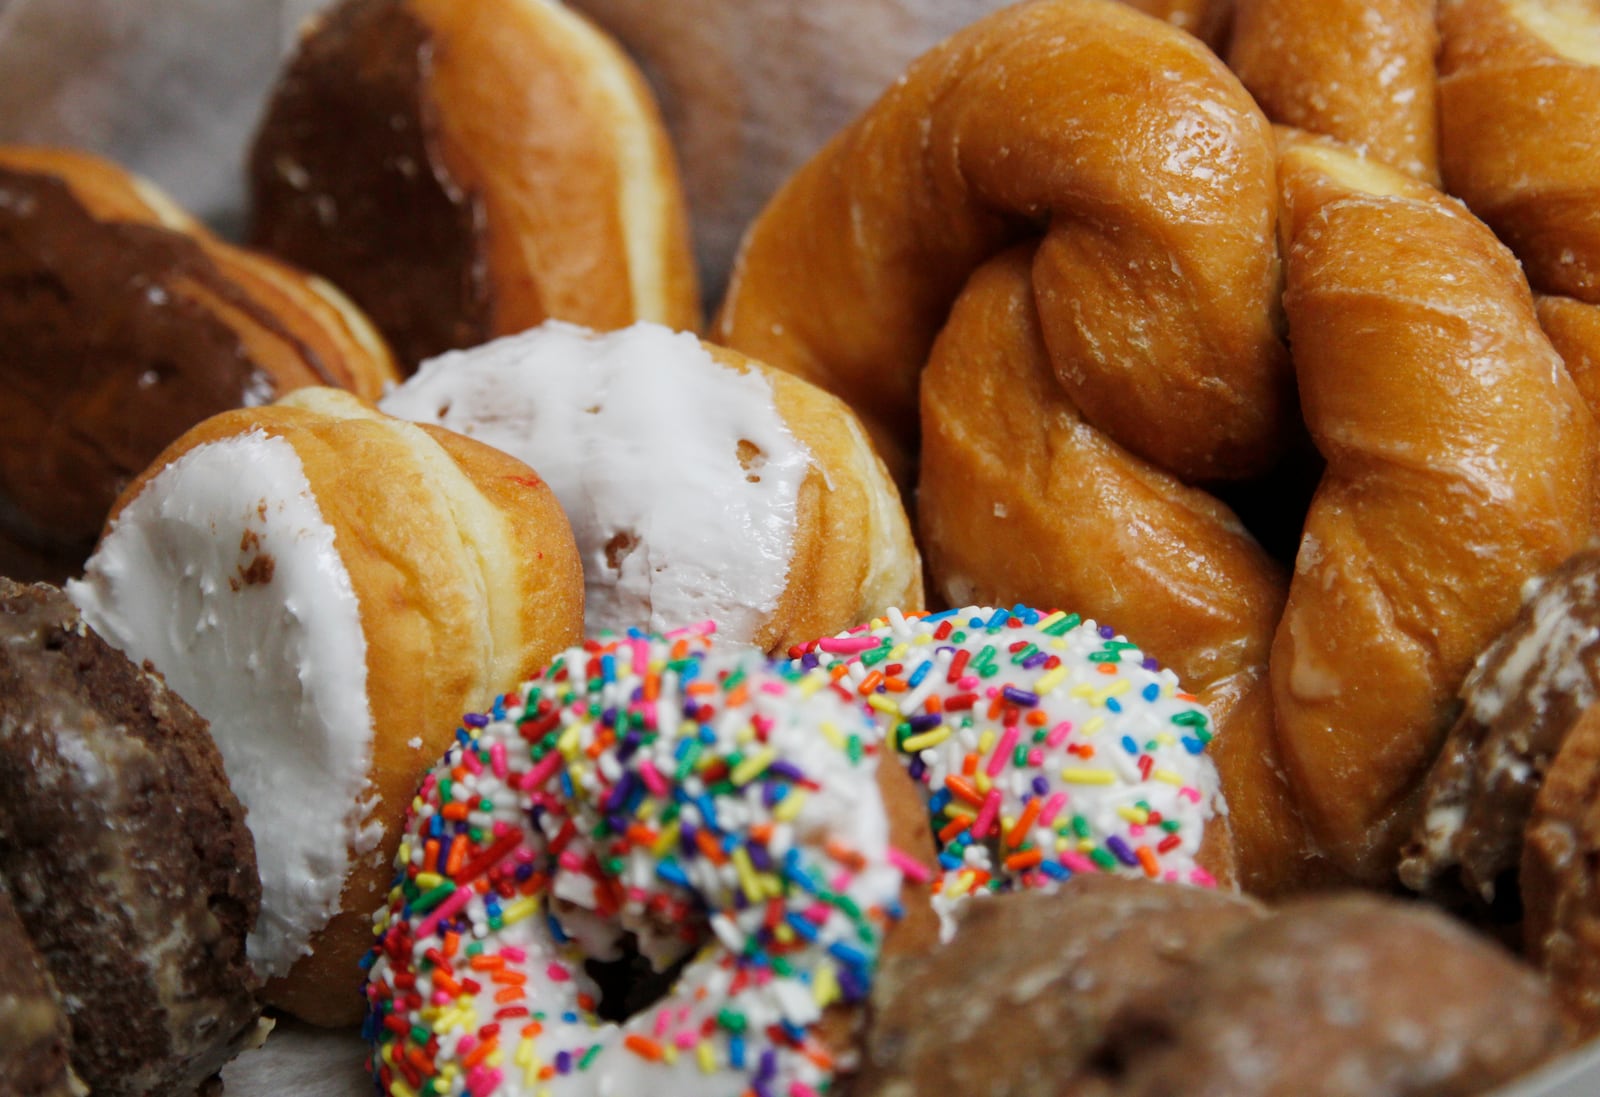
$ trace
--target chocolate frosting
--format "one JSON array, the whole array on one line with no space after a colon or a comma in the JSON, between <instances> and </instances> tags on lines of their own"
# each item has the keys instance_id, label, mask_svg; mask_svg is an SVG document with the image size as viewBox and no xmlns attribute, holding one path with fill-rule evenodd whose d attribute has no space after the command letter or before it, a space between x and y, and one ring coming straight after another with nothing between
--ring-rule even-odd
<instances>
[{"instance_id":1,"label":"chocolate frosting","mask_svg":"<svg viewBox=\"0 0 1600 1097\"><path fill-rule=\"evenodd\" d=\"M245 954L245 938L259 911L260 893L253 842L204 721L151 671L142 670L88 629L62 593L44 585L25 587L0 578L0 867L23 925L45 960L72 1028L72 1065L97 1097L196 1093L257 1033L259 984Z\"/></svg>"},{"instance_id":2,"label":"chocolate frosting","mask_svg":"<svg viewBox=\"0 0 1600 1097\"><path fill-rule=\"evenodd\" d=\"M492 301L482 243L485 221L482 203L451 177L440 156L437 112L427 92L434 46L429 30L398 0L351 0L328 11L283 72L255 140L249 166L254 244L331 280L361 306L389 342L406 374L424 359L451 349L476 345L489 338Z\"/></svg>"},{"instance_id":3,"label":"chocolate frosting","mask_svg":"<svg viewBox=\"0 0 1600 1097\"><path fill-rule=\"evenodd\" d=\"M290 344L327 383L334 383L312 351L225 277L191 238L155 225L98 221L57 176L0 168L0 389L0 540L21 546L37 561L55 559L70 573L85 559L112 505L126 484L186 429L222 410L271 401L278 394L274 379L251 359L244 342L210 301Z\"/></svg>"}]
</instances>

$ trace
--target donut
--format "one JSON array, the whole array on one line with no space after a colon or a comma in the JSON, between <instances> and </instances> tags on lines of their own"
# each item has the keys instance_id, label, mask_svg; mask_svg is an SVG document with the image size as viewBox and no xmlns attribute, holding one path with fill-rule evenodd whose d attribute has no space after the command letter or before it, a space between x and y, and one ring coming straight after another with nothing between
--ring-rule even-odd
<instances>
[{"instance_id":1,"label":"donut","mask_svg":"<svg viewBox=\"0 0 1600 1097\"><path fill-rule=\"evenodd\" d=\"M921 565L897 491L851 411L834 397L783 372L652 323L600 334L558 321L431 361L379 403L390 414L446 427L504 450L539 471L571 520L584 566L586 627L591 634L639 626L661 632L714 618L721 639L753 643L770 652L851 626L893 607L921 608Z\"/></svg>"},{"instance_id":2,"label":"donut","mask_svg":"<svg viewBox=\"0 0 1600 1097\"><path fill-rule=\"evenodd\" d=\"M551 316L606 330L644 319L691 331L702 324L684 205L672 151L645 81L613 41L564 5L543 0L513 0L488 7L445 0L344 0L311 19L277 81L248 153L250 238L256 245L337 282L365 309L393 346L406 373L427 357L526 329Z\"/></svg>"},{"instance_id":3,"label":"donut","mask_svg":"<svg viewBox=\"0 0 1600 1097\"><path fill-rule=\"evenodd\" d=\"M1524 858L1524 839L1536 798L1553 762L1580 716L1600 698L1600 548L1590 546L1526 585L1523 602L1513 622L1478 654L1460 689L1461 711L1428 775L1420 813L1400 866L1400 880L1417 891L1448 894L1457 887L1489 903Z\"/></svg>"},{"instance_id":4,"label":"donut","mask_svg":"<svg viewBox=\"0 0 1600 1097\"><path fill-rule=\"evenodd\" d=\"M1562 358L1567 369L1589 409L1600 418L1600 306L1557 295L1536 295L1536 309L1542 329Z\"/></svg>"},{"instance_id":5,"label":"donut","mask_svg":"<svg viewBox=\"0 0 1600 1097\"><path fill-rule=\"evenodd\" d=\"M57 1035L53 1046L39 1046L37 1060L5 1072L8 1086L68 1054L71 1073L93 1092L113 1097L197 1093L238 1051L261 1038L259 980L245 957L245 942L262 898L251 834L202 718L154 673L133 663L89 628L59 589L0 579L0 879L21 930L0 935L0 955L38 950L53 1011L35 988L21 998L12 979L0 979L0 1063L19 1042ZM49 1019L56 1009L71 1026L65 1042Z\"/></svg>"},{"instance_id":6,"label":"donut","mask_svg":"<svg viewBox=\"0 0 1600 1097\"><path fill-rule=\"evenodd\" d=\"M1303 414L1326 468L1307 516L1290 592L1270 656L1276 745L1315 846L1353 879L1377 885L1392 884L1401 849L1421 811L1424 780L1449 731L1455 697L1476 656L1515 619L1523 582L1557 566L1587 541L1593 525L1598 428L1537 321L1531 293L1514 256L1459 202L1328 139L1284 131L1280 170L1285 206L1285 305Z\"/></svg>"},{"instance_id":7,"label":"donut","mask_svg":"<svg viewBox=\"0 0 1600 1097\"><path fill-rule=\"evenodd\" d=\"M1436 186L1440 185L1436 58L1439 42L1434 0L1235 0L1231 33L1225 55L1229 65L1270 119L1277 123L1332 137L1369 156Z\"/></svg>"},{"instance_id":8,"label":"donut","mask_svg":"<svg viewBox=\"0 0 1600 1097\"><path fill-rule=\"evenodd\" d=\"M0 570L17 579L62 580L79 572L118 493L172 440L207 416L238 406L267 403L280 393L309 384L345 387L373 399L397 376L387 350L357 309L326 283L216 239L148 182L107 161L74 151L7 146L0 148L0 341L8 350L0 365Z\"/></svg>"},{"instance_id":9,"label":"donut","mask_svg":"<svg viewBox=\"0 0 1600 1097\"><path fill-rule=\"evenodd\" d=\"M43 959L26 934L4 882L0 877L0 940L6 943L0 950L0 1031L7 1033L7 1040L0 1047L0 1070L18 1093L37 1094L41 1097L68 1097L85 1089L70 1064L71 1031L66 1017L58 1005L54 985Z\"/></svg>"},{"instance_id":10,"label":"donut","mask_svg":"<svg viewBox=\"0 0 1600 1097\"><path fill-rule=\"evenodd\" d=\"M941 847L936 895L943 912L969 895L1054 886L1082 874L1125 873L1210 888L1233 880L1232 851L1215 767L1204 752L1213 735L1208 714L1176 679L1115 630L1067 613L971 606L922 615L905 615L893 610L882 621L791 649L791 671L829 682L832 690L860 705L929 795L928 809Z\"/></svg>"},{"instance_id":11,"label":"donut","mask_svg":"<svg viewBox=\"0 0 1600 1097\"><path fill-rule=\"evenodd\" d=\"M946 949L888 959L875 986L856 1093L869 1097L928 1092L1083 1093L1120 1097L1171 1094L1264 1097L1281 1095L1427 1097L1485 1093L1535 1068L1567 1046L1563 1018L1553 995L1534 970L1439 910L1370 893L1344 892L1296 899L1269 910L1234 896L1123 878L1078 879L1055 894L1017 893L964 908L955 940Z\"/></svg>"},{"instance_id":12,"label":"donut","mask_svg":"<svg viewBox=\"0 0 1600 1097\"><path fill-rule=\"evenodd\" d=\"M1545 973L1580 1030L1589 1037L1600 1031L1600 876L1594 871L1600 848L1600 814L1596 808L1600 786L1600 711L1591 702L1572 723L1546 767L1528 810L1520 861L1520 894L1524 917L1522 942L1529 958Z\"/></svg>"},{"instance_id":13,"label":"donut","mask_svg":"<svg viewBox=\"0 0 1600 1097\"><path fill-rule=\"evenodd\" d=\"M1020 240L1039 240L1032 270L1033 292L1056 380L1091 421L1122 447L1190 482L1240 478L1273 466L1291 434L1293 391L1278 330L1279 268L1275 245L1274 149L1266 120L1235 77L1195 37L1129 8L1090 0L1048 0L1005 8L958 32L917 60L878 100L792 176L747 230L711 340L797 374L839 395L857 410L901 484L913 482L918 377L951 304L976 267Z\"/></svg>"},{"instance_id":14,"label":"donut","mask_svg":"<svg viewBox=\"0 0 1600 1097\"><path fill-rule=\"evenodd\" d=\"M460 714L519 681L581 635L581 572L569 528L550 491L525 465L468 438L389 417L342 390L309 387L267 407L222 413L184 434L123 493L83 578L68 591L93 627L134 658L151 662L208 721L235 790L248 809L263 885L262 913L248 940L251 965L268 980L267 1001L316 1024L355 1023L361 1015L359 960L370 944L370 915L383 901L406 807L425 769L443 749Z\"/></svg>"},{"instance_id":15,"label":"donut","mask_svg":"<svg viewBox=\"0 0 1600 1097\"><path fill-rule=\"evenodd\" d=\"M1569 0L1440 0L1439 11L1442 45L1438 60L1441 167L1446 188L1461 199L1515 251L1535 289L1600 304L1600 135L1600 17L1593 5Z\"/></svg>"},{"instance_id":16,"label":"donut","mask_svg":"<svg viewBox=\"0 0 1600 1097\"><path fill-rule=\"evenodd\" d=\"M897 765L882 765L860 711L827 691L792 682L747 645L714 645L704 624L661 637L635 630L574 646L486 713L470 715L418 793L396 861L397 876L369 958L367 1027L377 1088L384 1093L543 1094L580 1084L597 1092L642 1093L654 1085L686 1085L699 1092L827 1093L848 1064L848 1040L880 955L932 930L925 888L931 851L907 846L918 815L915 792ZM597 989L582 962L632 951L673 976L665 996L625 1019L601 1021Z\"/></svg>"}]
</instances>

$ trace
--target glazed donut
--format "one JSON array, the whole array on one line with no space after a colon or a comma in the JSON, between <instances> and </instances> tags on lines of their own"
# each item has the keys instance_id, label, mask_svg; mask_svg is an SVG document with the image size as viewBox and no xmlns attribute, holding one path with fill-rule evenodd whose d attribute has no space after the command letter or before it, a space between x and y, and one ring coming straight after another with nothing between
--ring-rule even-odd
<instances>
[{"instance_id":1,"label":"glazed donut","mask_svg":"<svg viewBox=\"0 0 1600 1097\"><path fill-rule=\"evenodd\" d=\"M849 408L814 386L688 335L645 323L605 335L552 321L526 333L435 359L379 404L388 413L450 428L504 450L536 469L550 485L573 525L585 571L587 630L592 634L640 625L661 632L706 619L717 620L719 636L776 652L804 639L845 629L891 607L922 608L921 565L896 489Z\"/></svg>"},{"instance_id":2,"label":"glazed donut","mask_svg":"<svg viewBox=\"0 0 1600 1097\"><path fill-rule=\"evenodd\" d=\"M971 606L916 617L893 611L882 622L802 645L791 652L792 671L824 678L840 695L862 706L892 749L903 755L911 775L929 790L932 826L941 844L937 900L944 911L968 895L1053 886L1081 874L1128 873L1201 887L1233 882L1233 851L1215 767L1204 753L1213 736L1209 716L1173 675L1112 629L1067 613Z\"/></svg>"},{"instance_id":3,"label":"glazed donut","mask_svg":"<svg viewBox=\"0 0 1600 1097\"><path fill-rule=\"evenodd\" d=\"M35 1063L9 1063L12 1051L54 1031L79 1087L53 1091L125 1097L199 1093L234 1054L264 1038L258 979L245 956L245 942L262 899L251 835L203 720L154 673L139 667L88 628L60 590L42 584L25 586L0 577L0 907L13 916L9 928L0 917L0 1064L7 1094L44 1094L24 1084L27 1073L45 1068L58 1055L38 1046ZM45 973L21 1001L12 994L28 988L2 972L36 949ZM47 1023L57 1012L71 1027Z\"/></svg>"},{"instance_id":4,"label":"glazed donut","mask_svg":"<svg viewBox=\"0 0 1600 1097\"><path fill-rule=\"evenodd\" d=\"M1581 714L1600 697L1600 549L1592 547L1579 551L1555 569L1529 582L1516 620L1478 655L1460 690L1462 709L1428 775L1418 820L1400 868L1401 882L1418 891L1448 893L1456 885L1486 902L1494 901L1498 886L1517 871L1533 804L1553 761Z\"/></svg>"},{"instance_id":5,"label":"glazed donut","mask_svg":"<svg viewBox=\"0 0 1600 1097\"><path fill-rule=\"evenodd\" d=\"M1522 582L1558 565L1589 538L1594 511L1597 426L1537 323L1532 299L1515 258L1461 205L1412 178L1322 139L1285 132L1280 167L1285 206L1286 308L1303 413L1327 468L1309 512L1289 596L1270 659L1278 744L1300 808L1320 848L1353 878L1377 884L1391 881L1401 843L1419 816L1423 779L1448 730L1454 696L1478 653L1515 618Z\"/></svg>"},{"instance_id":6,"label":"glazed donut","mask_svg":"<svg viewBox=\"0 0 1600 1097\"><path fill-rule=\"evenodd\" d=\"M1211 713L1218 736L1213 752L1228 803L1241 884L1252 893L1269 894L1313 881L1321 872L1279 773L1271 768L1273 729L1267 670L1268 654L1287 590L1287 576L1219 501L1126 452L1091 426L1053 377L1030 285L1031 252L1020 248L992 260L973 274L936 342L921 381L922 447L917 496L919 532L937 597L949 603L1068 605L1100 621L1114 622L1195 692Z\"/></svg>"},{"instance_id":7,"label":"glazed donut","mask_svg":"<svg viewBox=\"0 0 1600 1097\"><path fill-rule=\"evenodd\" d=\"M888 959L875 986L856 1093L869 1097L932 1092L1089 1093L1111 1097L1150 1097L1154 1094L1347 1097L1431 1097L1485 1093L1539 1065L1567 1046L1563 1018L1551 991L1529 967L1436 909L1357 891L1300 899L1269 910L1235 896L1121 878L1076 880L1056 894L1016 894L964 908L955 939L943 950Z\"/></svg>"},{"instance_id":8,"label":"glazed donut","mask_svg":"<svg viewBox=\"0 0 1600 1097\"><path fill-rule=\"evenodd\" d=\"M371 1063L381 1093L544 1094L571 1081L599 1093L645 1093L662 1086L712 1092L824 1094L848 1061L849 1035L881 954L927 940L932 928L925 887L931 849L908 849L906 819L920 823L916 792L896 765L881 765L860 711L824 690L796 686L746 645L711 646L707 626L660 638L635 631L574 647L486 714L467 716L454 744L421 785L396 862L398 873L369 962ZM666 997L621 1022L597 1019L597 989L581 963L627 949L661 969L680 964Z\"/></svg>"},{"instance_id":9,"label":"glazed donut","mask_svg":"<svg viewBox=\"0 0 1600 1097\"><path fill-rule=\"evenodd\" d=\"M233 786L249 810L264 890L262 914L249 940L251 963L270 983L267 1000L318 1024L353 1023L361 1014L358 962L370 943L370 914L382 903L404 811L424 770L444 747L461 712L520 680L581 635L581 573L569 528L548 488L521 462L457 434L393 419L341 390L310 387L266 408L237 410L208 419L179 439L123 493L82 581L68 585L86 620L129 655L153 663L209 722Z\"/></svg>"},{"instance_id":10,"label":"glazed donut","mask_svg":"<svg viewBox=\"0 0 1600 1097\"><path fill-rule=\"evenodd\" d=\"M1438 45L1434 0L1235 0L1232 30L1226 54L1227 62L1273 122L1333 137L1374 158L1436 186L1439 182L1436 58Z\"/></svg>"},{"instance_id":11,"label":"glazed donut","mask_svg":"<svg viewBox=\"0 0 1600 1097\"><path fill-rule=\"evenodd\" d=\"M1237 0L1122 0L1130 6L1187 31L1200 39L1220 56L1230 36Z\"/></svg>"},{"instance_id":12,"label":"glazed donut","mask_svg":"<svg viewBox=\"0 0 1600 1097\"><path fill-rule=\"evenodd\" d=\"M1581 0L1440 0L1439 108L1442 170L1446 187L1492 227L1519 257L1535 289L1600 304L1600 133L1600 12Z\"/></svg>"},{"instance_id":13,"label":"glazed donut","mask_svg":"<svg viewBox=\"0 0 1600 1097\"><path fill-rule=\"evenodd\" d=\"M1542 329L1562 358L1568 371L1590 411L1600 420L1600 306L1561 296L1541 295L1536 297L1536 310Z\"/></svg>"},{"instance_id":14,"label":"glazed donut","mask_svg":"<svg viewBox=\"0 0 1600 1097\"><path fill-rule=\"evenodd\" d=\"M309 22L261 120L250 154L251 239L259 246L334 280L365 308L388 338L407 373L425 358L515 332L553 316L605 330L645 318L690 331L702 325L685 212L672 153L648 88L619 47L585 20L552 0L512 0L489 7L446 0L345 0Z\"/></svg>"},{"instance_id":15,"label":"glazed donut","mask_svg":"<svg viewBox=\"0 0 1600 1097\"><path fill-rule=\"evenodd\" d=\"M1084 0L1049 0L1006 8L960 32L920 59L880 100L790 179L749 229L713 330L713 340L813 381L845 398L862 418L900 483L911 483L918 376L951 303L975 267L1021 237L1043 234L1033 262L1033 292L1056 378L1090 421L1127 449L1186 480L1212 480L1261 471L1275 460L1293 421L1291 386L1275 322L1279 272L1274 245L1273 146L1265 119L1235 78L1195 38L1126 7Z\"/></svg>"},{"instance_id":16,"label":"glazed donut","mask_svg":"<svg viewBox=\"0 0 1600 1097\"><path fill-rule=\"evenodd\" d=\"M307 385L339 385L374 399L397 376L387 351L366 320L332 286L215 239L148 182L104 160L68 150L0 147L0 344L7 348L0 368L0 574L57 581L78 573L117 494L174 438L212 413L270 401L281 392Z\"/></svg>"}]
</instances>

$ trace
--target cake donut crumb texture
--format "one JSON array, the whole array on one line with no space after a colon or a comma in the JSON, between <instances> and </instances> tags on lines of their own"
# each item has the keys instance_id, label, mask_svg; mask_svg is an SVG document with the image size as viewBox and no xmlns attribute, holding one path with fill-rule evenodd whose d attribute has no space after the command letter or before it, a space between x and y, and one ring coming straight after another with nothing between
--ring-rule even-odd
<instances>
[{"instance_id":1,"label":"cake donut crumb texture","mask_svg":"<svg viewBox=\"0 0 1600 1097\"><path fill-rule=\"evenodd\" d=\"M0 870L26 932L45 960L72 1030L71 1053L74 1070L95 1094L197 1093L258 1031L260 981L246 958L245 939L257 916L261 895L251 835L203 720L150 670L139 668L89 630L59 590L0 581Z\"/></svg>"}]
</instances>

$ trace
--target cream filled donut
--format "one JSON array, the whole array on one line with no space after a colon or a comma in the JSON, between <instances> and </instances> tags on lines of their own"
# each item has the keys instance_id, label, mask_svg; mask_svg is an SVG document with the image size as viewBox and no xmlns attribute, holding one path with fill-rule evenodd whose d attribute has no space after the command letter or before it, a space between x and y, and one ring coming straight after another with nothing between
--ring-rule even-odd
<instances>
[{"instance_id":1,"label":"cream filled donut","mask_svg":"<svg viewBox=\"0 0 1600 1097\"><path fill-rule=\"evenodd\" d=\"M580 636L581 588L571 534L550 492L527 467L492 449L444 431L384 416L353 396L330 389L308 389L276 405L216 415L182 436L123 495L82 579L68 593L94 628L137 661L149 661L206 718L255 841L262 885L261 914L246 943L251 965L268 984L268 1000L318 1024L355 1023L362 1014L360 959L370 945L370 916L384 900L404 812L423 772L447 743L461 712L519 681Z\"/></svg>"},{"instance_id":2,"label":"cream filled donut","mask_svg":"<svg viewBox=\"0 0 1600 1097\"><path fill-rule=\"evenodd\" d=\"M929 805L944 875L934 889L942 911L969 894L1051 886L1080 873L1121 873L1202 886L1232 881L1231 848L1215 765L1204 751L1212 736L1207 712L1175 677L1110 628L1068 613L968 606L917 617L892 611L882 622L792 648L791 674L827 677L832 690L861 704L930 794Z\"/></svg>"},{"instance_id":3,"label":"cream filled donut","mask_svg":"<svg viewBox=\"0 0 1600 1097\"><path fill-rule=\"evenodd\" d=\"M430 361L379 405L390 414L450 428L506 451L530 465L551 485L572 523L586 574L586 624L591 634L641 627L662 631L710 619L723 639L749 641L769 651L857 624L892 605L917 608L922 598L920 562L898 494L853 413L839 400L801 380L656 324L638 324L606 335L557 321Z\"/></svg>"},{"instance_id":4,"label":"cream filled donut","mask_svg":"<svg viewBox=\"0 0 1600 1097\"><path fill-rule=\"evenodd\" d=\"M916 794L896 765L881 770L861 711L829 692L792 682L747 645L712 647L705 627L659 638L635 631L574 647L486 714L467 716L454 744L420 787L396 862L398 873L370 958L368 1035L376 1047L371 1064L382 1093L494 1095L697 1093L815 1094L827 1092L848 1051L838 1030L868 993L885 936L901 917L904 880L928 871L908 852L880 781L886 775ZM688 958L666 997L618 1024L595 1016L597 988L582 965L584 958L610 958L628 935L657 968Z\"/></svg>"}]
</instances>

